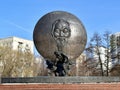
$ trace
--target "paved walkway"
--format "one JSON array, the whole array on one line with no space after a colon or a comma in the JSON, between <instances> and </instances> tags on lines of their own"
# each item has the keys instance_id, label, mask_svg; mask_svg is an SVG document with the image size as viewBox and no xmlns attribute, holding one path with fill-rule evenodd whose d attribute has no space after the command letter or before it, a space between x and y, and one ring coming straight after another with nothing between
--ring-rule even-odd
<instances>
[{"instance_id":1,"label":"paved walkway","mask_svg":"<svg viewBox=\"0 0 120 90\"><path fill-rule=\"evenodd\" d=\"M118 83L98 83L94 84L96 83L91 84L93 83L83 84L37 84L39 83L35 84L36 83L32 84L0 84L0 90L120 90L120 82Z\"/></svg>"}]
</instances>

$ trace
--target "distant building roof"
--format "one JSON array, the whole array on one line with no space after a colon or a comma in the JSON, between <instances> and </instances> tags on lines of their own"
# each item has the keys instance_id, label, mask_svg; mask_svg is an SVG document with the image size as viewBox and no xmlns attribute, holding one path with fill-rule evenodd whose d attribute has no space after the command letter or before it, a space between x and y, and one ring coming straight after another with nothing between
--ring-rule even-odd
<instances>
[{"instance_id":1,"label":"distant building roof","mask_svg":"<svg viewBox=\"0 0 120 90\"><path fill-rule=\"evenodd\" d=\"M0 38L0 40L10 39L11 38L15 38L23 40L32 41L32 40L25 39L20 37L13 36L9 36L11 37Z\"/></svg>"}]
</instances>

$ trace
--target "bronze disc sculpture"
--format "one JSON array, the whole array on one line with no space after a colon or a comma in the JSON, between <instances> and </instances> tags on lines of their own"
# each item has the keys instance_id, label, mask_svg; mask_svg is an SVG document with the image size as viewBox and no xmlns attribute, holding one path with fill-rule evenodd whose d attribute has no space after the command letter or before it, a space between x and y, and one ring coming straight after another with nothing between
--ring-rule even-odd
<instances>
[{"instance_id":1,"label":"bronze disc sculpture","mask_svg":"<svg viewBox=\"0 0 120 90\"><path fill-rule=\"evenodd\" d=\"M66 56L68 60L68 61L73 60L75 60L83 51L85 47L87 40L87 36L86 31L82 23L77 17L70 13L63 11L54 11L49 13L48 13L41 18L37 23L34 29L33 36L34 43L36 47L36 48L41 55L46 59L48 59L48 61L55 62L56 62L56 55L64 54L63 55L63 57Z\"/></svg>"}]
</instances>

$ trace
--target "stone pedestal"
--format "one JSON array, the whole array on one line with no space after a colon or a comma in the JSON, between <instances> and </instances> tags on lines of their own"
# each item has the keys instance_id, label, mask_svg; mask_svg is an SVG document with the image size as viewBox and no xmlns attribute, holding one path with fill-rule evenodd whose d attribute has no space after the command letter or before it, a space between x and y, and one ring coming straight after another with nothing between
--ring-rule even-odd
<instances>
[{"instance_id":1,"label":"stone pedestal","mask_svg":"<svg viewBox=\"0 0 120 90\"><path fill-rule=\"evenodd\" d=\"M65 84L78 83L76 84L83 83L111 83L112 81L112 83L116 82L114 83L119 82L120 82L120 77L98 77L96 76L92 77L94 76L89 77L91 76L86 77L82 76L84 77L80 76L76 77L78 76L72 77L55 77L45 76L42 76L38 77L29 77L21 78L23 77L15 78L3 78L1 79L1 83L44 83L42 84L46 83L44 84L49 83L49 84L52 83L56 83L54 84L58 83Z\"/></svg>"},{"instance_id":2,"label":"stone pedestal","mask_svg":"<svg viewBox=\"0 0 120 90\"><path fill-rule=\"evenodd\" d=\"M20 78L2 78L1 81L2 81L0 85L0 90L119 90L120 86L120 77L51 77L46 76L42 77L36 77Z\"/></svg>"}]
</instances>

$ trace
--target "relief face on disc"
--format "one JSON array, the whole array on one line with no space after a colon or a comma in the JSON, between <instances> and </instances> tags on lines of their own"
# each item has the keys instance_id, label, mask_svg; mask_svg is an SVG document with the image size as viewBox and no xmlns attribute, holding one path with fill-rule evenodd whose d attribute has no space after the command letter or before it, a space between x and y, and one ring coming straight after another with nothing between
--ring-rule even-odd
<instances>
[{"instance_id":1,"label":"relief face on disc","mask_svg":"<svg viewBox=\"0 0 120 90\"><path fill-rule=\"evenodd\" d=\"M57 51L64 53L69 59L70 60L76 59L83 51L85 47L87 39L87 36L86 31L84 27L79 19L73 15L67 12L61 11L53 11L55 12L51 12L43 16L37 23L34 30L33 35L34 45L35 43L36 48L38 51L43 57L54 61L55 59L55 57L54 52Z\"/></svg>"}]
</instances>

